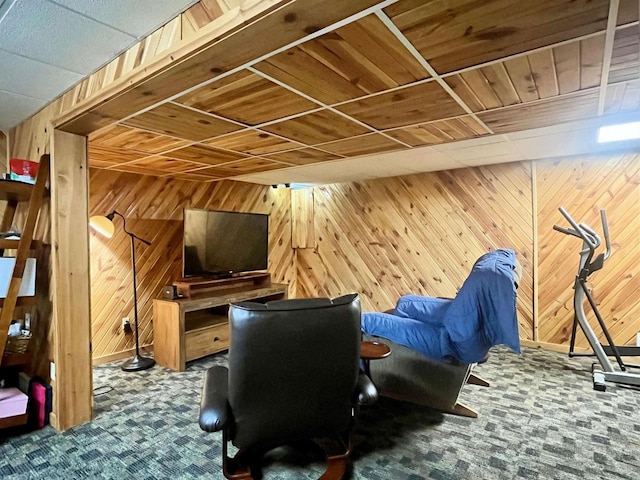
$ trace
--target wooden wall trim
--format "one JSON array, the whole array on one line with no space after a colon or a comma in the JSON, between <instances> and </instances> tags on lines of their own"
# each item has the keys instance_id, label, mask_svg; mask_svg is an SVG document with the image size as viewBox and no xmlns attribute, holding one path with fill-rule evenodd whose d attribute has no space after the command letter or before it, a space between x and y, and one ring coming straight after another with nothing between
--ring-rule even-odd
<instances>
[{"instance_id":1,"label":"wooden wall trim","mask_svg":"<svg viewBox=\"0 0 640 480\"><path fill-rule=\"evenodd\" d=\"M53 391L53 410L56 423L54 427L61 431L92 419L92 370L90 346L91 341L88 226L88 188L87 145L86 138L56 130L52 138L51 152L51 204L52 266L54 345L54 357L56 376Z\"/></svg>"},{"instance_id":2,"label":"wooden wall trim","mask_svg":"<svg viewBox=\"0 0 640 480\"><path fill-rule=\"evenodd\" d=\"M292 248L314 248L316 244L315 241L314 216L314 199L313 188L305 188L303 189L292 189L291 194L292 235Z\"/></svg>"},{"instance_id":3,"label":"wooden wall trim","mask_svg":"<svg viewBox=\"0 0 640 480\"><path fill-rule=\"evenodd\" d=\"M539 302L538 296L539 292L538 283L538 224L538 202L536 161L531 161L531 180L532 220L533 256L532 262L533 276L533 293L532 297L533 301L533 341L539 341L538 301Z\"/></svg>"},{"instance_id":4,"label":"wooden wall trim","mask_svg":"<svg viewBox=\"0 0 640 480\"><path fill-rule=\"evenodd\" d=\"M8 135L4 132L0 130L0 172L8 172L9 156L9 140Z\"/></svg>"}]
</instances>

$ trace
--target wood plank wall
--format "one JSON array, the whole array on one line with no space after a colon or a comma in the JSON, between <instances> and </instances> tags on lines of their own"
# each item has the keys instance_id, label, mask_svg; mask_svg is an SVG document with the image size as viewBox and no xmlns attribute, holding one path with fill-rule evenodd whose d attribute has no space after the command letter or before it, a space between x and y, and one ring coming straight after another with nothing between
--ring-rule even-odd
<instances>
[{"instance_id":1,"label":"wood plank wall","mask_svg":"<svg viewBox=\"0 0 640 480\"><path fill-rule=\"evenodd\" d=\"M289 283L291 295L295 292L295 253L291 246L290 189L274 189L270 187L239 182L198 183L102 170L90 169L90 215L105 215L116 209L127 218L127 229L153 243L150 247L136 243L138 294L138 305L141 345L147 345L153 342L152 317L152 299L161 297L162 287L181 277L182 259L182 209L186 207L264 213L270 214L269 234L270 238L269 267L274 282ZM124 317L134 318L133 308L132 275L129 237L123 233L121 219L115 218L116 232L111 240L92 232L90 240L92 289L92 341L94 362L108 361L134 348L133 334L124 335L120 321Z\"/></svg>"},{"instance_id":2,"label":"wood plank wall","mask_svg":"<svg viewBox=\"0 0 640 480\"><path fill-rule=\"evenodd\" d=\"M475 259L485 252L502 247L515 249L524 270L524 277L519 290L519 317L521 337L533 339L533 315L532 268L533 248L532 227L531 166L529 162L430 173L353 183L338 184L314 188L314 222L316 248L297 250L298 282L297 296L334 296L354 291L361 293L364 311L381 311L393 307L400 295L410 293L438 296L454 296L467 276Z\"/></svg>"},{"instance_id":3,"label":"wood plank wall","mask_svg":"<svg viewBox=\"0 0 640 480\"><path fill-rule=\"evenodd\" d=\"M554 224L569 226L557 209L561 205L579 222L587 223L598 232L602 232L599 209L606 208L612 244L612 254L602 270L593 274L590 284L596 301L616 344L635 344L636 333L640 332L640 204L640 155L635 152L541 161L537 163L539 274L539 327L540 341L557 344L567 344L570 337L573 314L573 282L576 274L582 241L551 230ZM580 332L577 345L583 347L589 346Z\"/></svg>"},{"instance_id":4,"label":"wood plank wall","mask_svg":"<svg viewBox=\"0 0 640 480\"><path fill-rule=\"evenodd\" d=\"M8 171L8 162L7 153L8 139L5 133L0 131L0 172L4 173Z\"/></svg>"},{"instance_id":5,"label":"wood plank wall","mask_svg":"<svg viewBox=\"0 0 640 480\"><path fill-rule=\"evenodd\" d=\"M163 26L105 66L76 85L34 115L10 131L10 157L38 160L42 154L49 153L52 133L51 122L83 101L99 94L110 87L119 79L137 69L143 68L165 53L168 49L177 47L196 38L198 32L217 21L222 16L237 7L238 2L234 0L202 0L174 20ZM32 324L35 337L31 347L34 353L32 372L45 379L49 379L49 362L54 360L53 355L54 347L51 314L51 292L49 288L50 268L50 250L48 246L37 252L37 279L38 303L32 310ZM50 243L50 216L48 208L43 208L39 218L37 230L35 238ZM0 162L5 156L6 148L0 148ZM0 165L4 173L7 167ZM0 147L4 140L0 139Z\"/></svg>"}]
</instances>

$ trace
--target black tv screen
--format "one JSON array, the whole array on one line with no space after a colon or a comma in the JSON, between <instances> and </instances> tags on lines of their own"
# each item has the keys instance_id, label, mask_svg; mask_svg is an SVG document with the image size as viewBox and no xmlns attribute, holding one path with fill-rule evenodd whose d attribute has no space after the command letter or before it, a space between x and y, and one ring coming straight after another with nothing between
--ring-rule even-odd
<instances>
[{"instance_id":1,"label":"black tv screen","mask_svg":"<svg viewBox=\"0 0 640 480\"><path fill-rule=\"evenodd\" d=\"M228 275L234 273L267 269L268 241L268 215L263 214L185 209L184 215L183 262L183 277L210 275Z\"/></svg>"}]
</instances>

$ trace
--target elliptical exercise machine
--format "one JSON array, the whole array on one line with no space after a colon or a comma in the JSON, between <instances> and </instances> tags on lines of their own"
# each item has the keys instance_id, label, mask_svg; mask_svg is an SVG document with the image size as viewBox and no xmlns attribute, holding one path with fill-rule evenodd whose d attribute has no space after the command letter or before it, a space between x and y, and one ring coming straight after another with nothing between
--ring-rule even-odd
<instances>
[{"instance_id":1,"label":"elliptical exercise machine","mask_svg":"<svg viewBox=\"0 0 640 480\"><path fill-rule=\"evenodd\" d=\"M640 346L616 346L613 341L587 285L587 280L592 273L601 269L611 253L609 234L605 210L600 210L602 226L606 249L594 258L595 250L602 245L601 237L585 223L577 224L564 208L560 206L559 210L573 228L564 228L557 225L552 226L556 231L582 239L583 247L580 253L580 259L578 271L574 285L574 317L569 355L570 357L587 356L596 356L602 369L595 369L596 364L592 364L593 384L594 389L600 391L606 391L606 381L628 385L640 386L640 374L627 372L628 367L637 368L639 366L624 364L622 356L640 356ZM586 316L584 308L584 302L585 296L588 301L597 320L609 344L605 346L599 341ZM575 353L574 349L577 325L581 327L594 353ZM621 371L616 370L608 356L614 356Z\"/></svg>"}]
</instances>

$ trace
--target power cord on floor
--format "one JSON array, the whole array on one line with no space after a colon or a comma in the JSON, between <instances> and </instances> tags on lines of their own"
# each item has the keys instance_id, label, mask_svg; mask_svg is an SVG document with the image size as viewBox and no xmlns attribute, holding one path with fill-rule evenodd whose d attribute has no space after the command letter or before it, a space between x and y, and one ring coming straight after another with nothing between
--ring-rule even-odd
<instances>
[{"instance_id":1,"label":"power cord on floor","mask_svg":"<svg viewBox=\"0 0 640 480\"><path fill-rule=\"evenodd\" d=\"M108 385L104 386L98 387L94 389L93 394L94 392L94 396L98 396L103 395L112 392L114 388Z\"/></svg>"}]
</instances>

